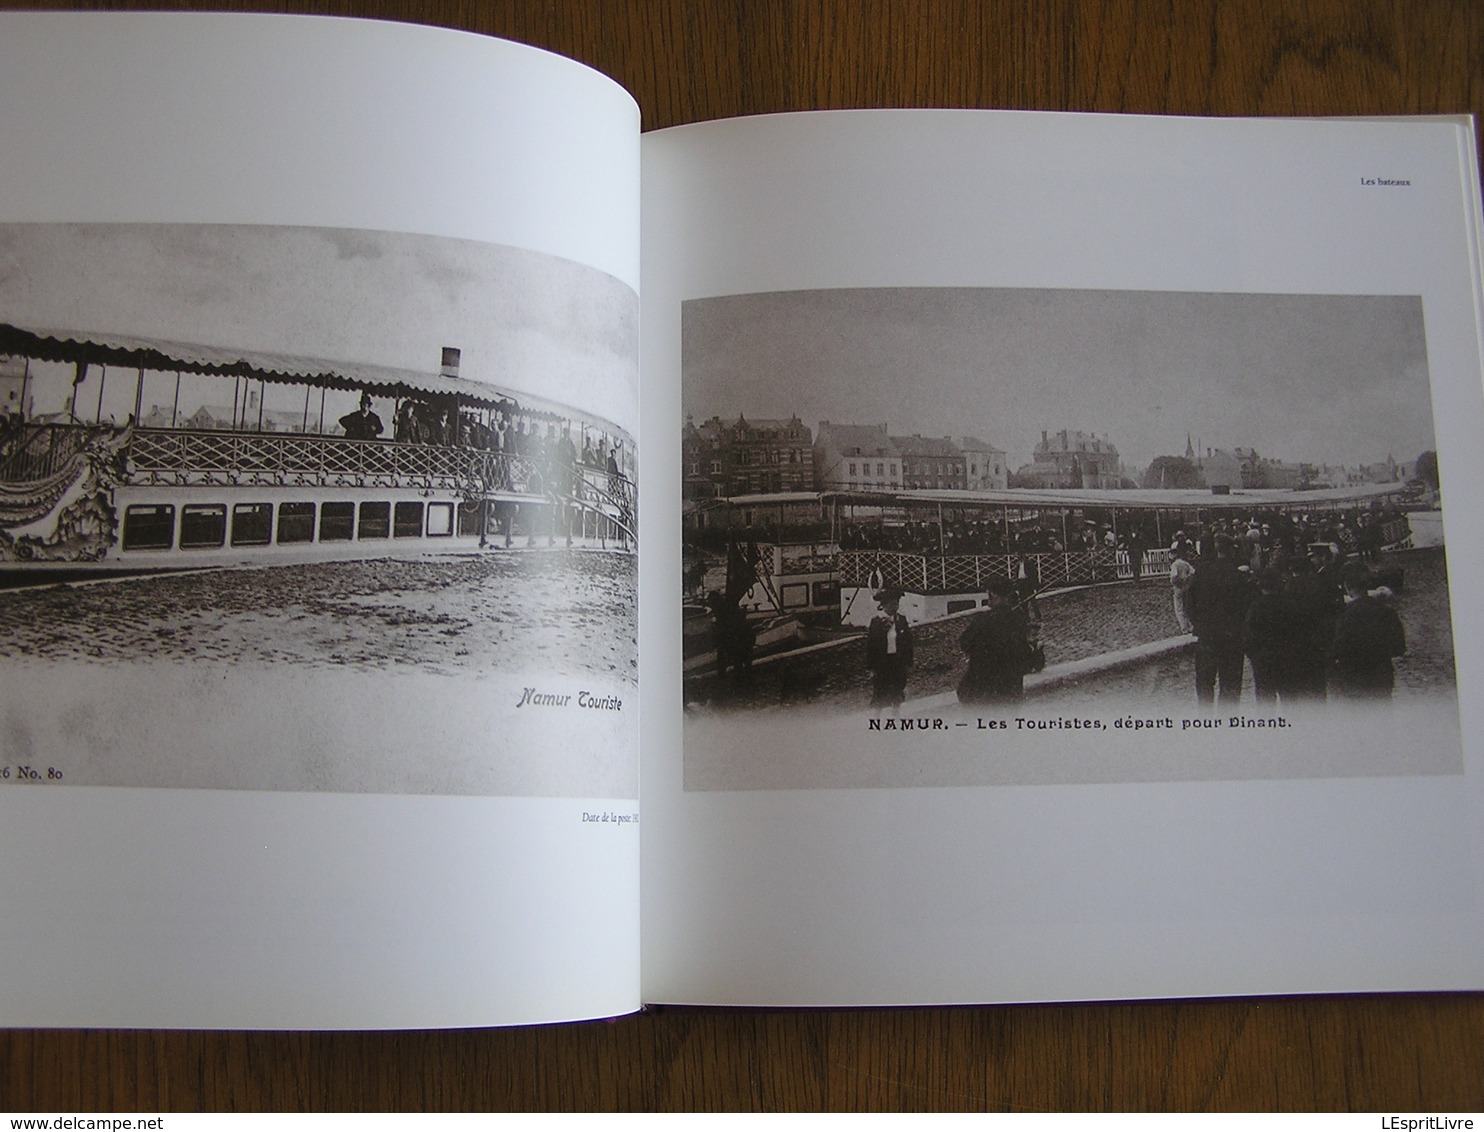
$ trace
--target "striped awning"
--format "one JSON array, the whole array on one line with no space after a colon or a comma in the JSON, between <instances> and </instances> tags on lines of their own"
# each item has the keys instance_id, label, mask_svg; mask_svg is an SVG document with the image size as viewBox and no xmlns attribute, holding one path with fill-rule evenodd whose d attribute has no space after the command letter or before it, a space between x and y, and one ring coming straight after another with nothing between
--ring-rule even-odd
<instances>
[{"instance_id":1,"label":"striped awning","mask_svg":"<svg viewBox=\"0 0 1484 1132\"><path fill-rule=\"evenodd\" d=\"M274 384L290 384L349 391L366 391L382 397L457 398L461 405L517 411L548 420L581 419L616 428L562 404L467 378L353 362L345 362L128 336L45 329L32 330L0 322L0 356L15 356L50 362L96 364L171 373L192 373L242 377Z\"/></svg>"}]
</instances>

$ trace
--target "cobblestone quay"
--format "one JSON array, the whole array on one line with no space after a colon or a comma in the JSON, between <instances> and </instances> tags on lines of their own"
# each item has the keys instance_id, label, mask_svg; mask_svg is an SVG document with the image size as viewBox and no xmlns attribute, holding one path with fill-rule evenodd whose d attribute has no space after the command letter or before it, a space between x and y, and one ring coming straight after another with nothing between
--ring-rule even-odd
<instances>
[{"instance_id":1,"label":"cobblestone quay","mask_svg":"<svg viewBox=\"0 0 1484 1132\"><path fill-rule=\"evenodd\" d=\"M1079 660L1178 635L1168 580L1158 577L1137 582L1112 583L1042 596L1040 602L1043 621L1042 641L1049 666ZM695 681L688 692L691 699L706 699L717 709L757 709L801 702L850 710L866 707L871 681L864 665L864 640L854 639L831 648L757 665L749 684L720 686ZM1453 688L1455 681L1445 562L1440 549L1405 553L1395 557L1405 570L1405 587L1395 604L1407 630L1409 652L1397 665L1397 698ZM915 627L915 664L906 687L909 700L953 691L966 663L957 643L967 624L966 616ZM1078 697L1140 695L1153 690L1187 690L1194 701L1192 660L1188 654L1182 652L1130 670L1104 674L1066 691Z\"/></svg>"},{"instance_id":2,"label":"cobblestone quay","mask_svg":"<svg viewBox=\"0 0 1484 1132\"><path fill-rule=\"evenodd\" d=\"M1445 561L1441 548L1399 554L1396 559L1405 571L1403 592L1395 598L1395 606L1406 630L1408 654L1395 661L1396 681L1393 699L1399 701L1416 700L1441 694L1456 695L1456 674ZM1081 699L1140 698L1174 690L1194 696L1192 660L1188 655L1173 655L1137 668L1106 674L1078 689ZM1252 686L1250 666L1244 681L1244 698L1249 700Z\"/></svg>"},{"instance_id":3,"label":"cobblestone quay","mask_svg":"<svg viewBox=\"0 0 1484 1132\"><path fill-rule=\"evenodd\" d=\"M553 669L636 682L636 559L631 555L559 549L538 550L227 569L0 591L0 656L41 660L207 662L253 665L280 664L386 671L408 666L443 674Z\"/></svg>"}]
</instances>

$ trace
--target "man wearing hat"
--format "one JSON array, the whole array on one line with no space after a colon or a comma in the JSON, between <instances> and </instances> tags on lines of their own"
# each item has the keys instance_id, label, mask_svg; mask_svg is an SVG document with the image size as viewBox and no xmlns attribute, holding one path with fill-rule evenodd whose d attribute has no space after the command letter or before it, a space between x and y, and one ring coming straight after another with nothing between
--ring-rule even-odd
<instances>
[{"instance_id":1,"label":"man wearing hat","mask_svg":"<svg viewBox=\"0 0 1484 1132\"><path fill-rule=\"evenodd\" d=\"M890 707L894 716L904 700L907 672L913 662L913 642L911 628L905 616L898 611L903 591L888 586L873 594L882 611L869 624L866 642L866 665L873 675L871 705L879 715L881 707Z\"/></svg>"},{"instance_id":2,"label":"man wearing hat","mask_svg":"<svg viewBox=\"0 0 1484 1132\"><path fill-rule=\"evenodd\" d=\"M1406 654L1406 639L1403 625L1388 599L1370 594L1371 573L1362 561L1348 563L1342 573L1345 607L1336 621L1333 649L1334 663L1331 686L1337 697L1343 699L1388 699L1393 695L1394 673L1392 658Z\"/></svg>"},{"instance_id":3,"label":"man wearing hat","mask_svg":"<svg viewBox=\"0 0 1484 1132\"><path fill-rule=\"evenodd\" d=\"M1284 687L1280 690L1286 699L1306 699L1323 702L1327 697L1328 675L1336 623L1345 605L1337 566L1331 544L1317 542L1307 545L1308 569L1298 568L1288 585L1292 622L1288 636L1288 653L1284 665Z\"/></svg>"},{"instance_id":4,"label":"man wearing hat","mask_svg":"<svg viewBox=\"0 0 1484 1132\"><path fill-rule=\"evenodd\" d=\"M1197 639L1194 662L1197 699L1202 705L1217 702L1217 685L1220 704L1234 706L1240 701L1244 667L1243 634L1246 615L1252 597L1248 575L1239 571L1237 564L1237 541L1229 535L1220 535L1215 542L1215 557L1198 564L1188 593L1187 612Z\"/></svg>"},{"instance_id":5,"label":"man wearing hat","mask_svg":"<svg viewBox=\"0 0 1484 1132\"><path fill-rule=\"evenodd\" d=\"M1195 567L1189 560L1189 551L1182 532L1177 538L1170 551L1171 561L1169 575L1172 590L1174 611L1178 627L1182 633L1189 634L1193 632L1193 626L1189 614L1189 591L1195 575Z\"/></svg>"},{"instance_id":6,"label":"man wearing hat","mask_svg":"<svg viewBox=\"0 0 1484 1132\"><path fill-rule=\"evenodd\" d=\"M359 410L341 417L339 423L344 431L346 438L358 440L372 440L380 436L384 429L383 422L371 409L372 399L368 391L361 394Z\"/></svg>"},{"instance_id":7,"label":"man wearing hat","mask_svg":"<svg viewBox=\"0 0 1484 1132\"><path fill-rule=\"evenodd\" d=\"M987 595L988 607L973 617L960 639L960 647L968 656L968 667L958 686L958 699L962 704L1004 703L1020 701L1024 695L1024 676L1032 667L1032 649L1028 641L1028 622L1025 612L1016 605L1014 585L1008 580L990 585Z\"/></svg>"}]
</instances>

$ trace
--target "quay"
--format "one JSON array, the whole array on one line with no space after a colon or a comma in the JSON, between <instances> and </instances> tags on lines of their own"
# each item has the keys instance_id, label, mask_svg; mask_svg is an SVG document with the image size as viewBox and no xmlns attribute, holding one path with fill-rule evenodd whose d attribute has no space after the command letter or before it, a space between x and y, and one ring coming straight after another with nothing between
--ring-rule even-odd
<instances>
[{"instance_id":1,"label":"quay","mask_svg":"<svg viewBox=\"0 0 1484 1132\"><path fill-rule=\"evenodd\" d=\"M1069 588L1041 596L1042 641L1048 659L1046 670L1026 676L1026 698L1048 703L1096 698L1109 700L1171 697L1195 704L1190 652L1195 638L1178 632L1167 578L1149 576L1137 582L1123 581ZM691 700L717 712L823 707L844 712L869 713L870 677L865 668L862 635L757 660L750 680L724 684L692 682ZM1408 655L1397 663L1397 697L1427 696L1456 686L1446 566L1441 548L1423 548L1388 556L1405 570L1406 588L1396 601L1408 634ZM909 675L904 715L929 715L961 711L953 691L966 663L957 644L971 611L914 626L916 661ZM1244 685L1250 703L1250 671Z\"/></svg>"}]
</instances>

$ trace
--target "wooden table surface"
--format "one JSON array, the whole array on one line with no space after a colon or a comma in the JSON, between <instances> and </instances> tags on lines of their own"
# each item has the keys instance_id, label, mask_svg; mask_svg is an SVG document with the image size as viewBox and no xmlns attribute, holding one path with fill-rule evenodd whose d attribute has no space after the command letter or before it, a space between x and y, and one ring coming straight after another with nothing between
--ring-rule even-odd
<instances>
[{"instance_id":1,"label":"wooden table surface","mask_svg":"<svg viewBox=\"0 0 1484 1132\"><path fill-rule=\"evenodd\" d=\"M893 1010L774 1012L677 1008L610 1022L506 1030L386 1033L0 1032L0 1110L719 1109L1216 1110L1484 1111L1484 995L1440 994ZM886 0L501 0L350 0L315 4L63 4L56 7L189 7L311 12L411 20L505 36L574 57L613 76L637 97L646 129L741 114L825 108L946 106L1222 115L1484 114L1484 4L1476 0L951 0L891 3Z\"/></svg>"}]
</instances>

